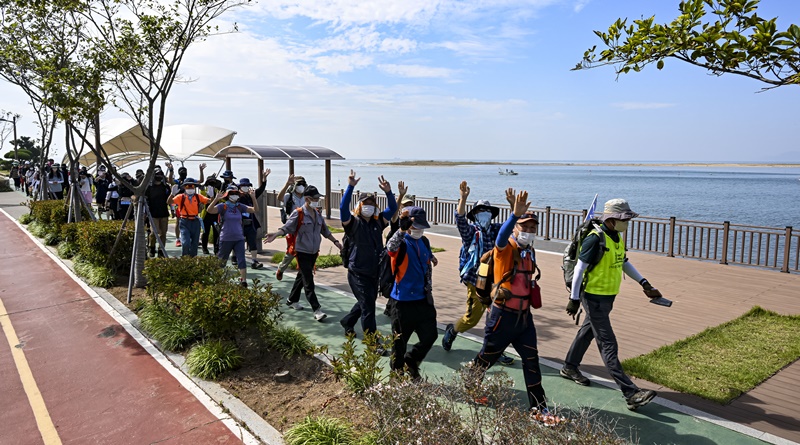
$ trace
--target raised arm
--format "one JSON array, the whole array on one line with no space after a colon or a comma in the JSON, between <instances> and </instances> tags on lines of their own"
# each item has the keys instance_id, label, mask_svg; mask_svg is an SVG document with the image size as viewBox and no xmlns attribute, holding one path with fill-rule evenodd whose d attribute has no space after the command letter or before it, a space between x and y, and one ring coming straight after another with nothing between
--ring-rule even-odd
<instances>
[{"instance_id":1,"label":"raised arm","mask_svg":"<svg viewBox=\"0 0 800 445\"><path fill-rule=\"evenodd\" d=\"M379 179L379 188L385 193L387 200L387 208L380 214L384 221L388 223L391 219L392 215L396 213L398 207L397 202L393 193L389 182L385 180L382 175Z\"/></svg>"},{"instance_id":2,"label":"raised arm","mask_svg":"<svg viewBox=\"0 0 800 445\"><path fill-rule=\"evenodd\" d=\"M457 211L457 215L464 216L466 212L466 202L468 197L470 193L470 189L466 181L462 181L459 187L460 197L458 202Z\"/></svg>"},{"instance_id":3,"label":"raised arm","mask_svg":"<svg viewBox=\"0 0 800 445\"><path fill-rule=\"evenodd\" d=\"M531 203L527 201L528 197L528 191L521 191L517 196L514 203L513 212L508 219L503 225L498 233L495 245L498 250L503 250L508 244L508 239L511 235L516 224L520 217L525 214Z\"/></svg>"},{"instance_id":4,"label":"raised arm","mask_svg":"<svg viewBox=\"0 0 800 445\"><path fill-rule=\"evenodd\" d=\"M264 172L262 176L262 179L261 184L255 191L255 198L258 199L262 195L265 190L267 184L267 180L270 173L271 173L271 169L267 168Z\"/></svg>"},{"instance_id":5,"label":"raised arm","mask_svg":"<svg viewBox=\"0 0 800 445\"><path fill-rule=\"evenodd\" d=\"M353 191L355 187L361 178L356 178L356 174L352 168L348 180L348 185L340 203L340 219L343 226L349 225L351 221L351 216L350 209Z\"/></svg>"},{"instance_id":6,"label":"raised arm","mask_svg":"<svg viewBox=\"0 0 800 445\"><path fill-rule=\"evenodd\" d=\"M294 182L295 176L294 174L290 174L288 177L286 182L283 187L279 192L278 195L279 199L283 200L286 193L290 185Z\"/></svg>"}]
</instances>

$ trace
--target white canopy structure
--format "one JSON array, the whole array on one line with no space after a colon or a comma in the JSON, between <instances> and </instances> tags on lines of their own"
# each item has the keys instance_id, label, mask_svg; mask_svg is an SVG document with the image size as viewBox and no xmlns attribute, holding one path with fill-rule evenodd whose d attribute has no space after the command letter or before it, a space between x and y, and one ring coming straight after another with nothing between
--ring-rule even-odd
<instances>
[{"instance_id":1,"label":"white canopy structure","mask_svg":"<svg viewBox=\"0 0 800 445\"><path fill-rule=\"evenodd\" d=\"M223 148L231 144L236 132L228 129L207 125L197 125L185 124L168 126L163 130L161 145L172 160L184 161L188 158L198 156L212 158Z\"/></svg>"}]
</instances>

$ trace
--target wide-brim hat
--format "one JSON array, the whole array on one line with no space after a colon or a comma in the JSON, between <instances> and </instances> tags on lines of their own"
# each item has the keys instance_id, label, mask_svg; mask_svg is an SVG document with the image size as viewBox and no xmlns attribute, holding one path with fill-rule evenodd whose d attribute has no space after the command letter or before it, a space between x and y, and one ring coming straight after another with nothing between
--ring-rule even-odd
<instances>
[{"instance_id":1,"label":"wide-brim hat","mask_svg":"<svg viewBox=\"0 0 800 445\"><path fill-rule=\"evenodd\" d=\"M632 211L628 202L624 199L619 198L615 199L612 199L606 202L604 206L604 210L601 218L604 221L608 219L628 220L639 216L639 214Z\"/></svg>"},{"instance_id":2,"label":"wide-brim hat","mask_svg":"<svg viewBox=\"0 0 800 445\"><path fill-rule=\"evenodd\" d=\"M306 181L304 177L302 176L295 176L294 179L294 184L299 184L301 183L306 184Z\"/></svg>"},{"instance_id":3,"label":"wide-brim hat","mask_svg":"<svg viewBox=\"0 0 800 445\"><path fill-rule=\"evenodd\" d=\"M404 195L400 202L401 205L413 205L415 202L415 195Z\"/></svg>"},{"instance_id":4,"label":"wide-brim hat","mask_svg":"<svg viewBox=\"0 0 800 445\"><path fill-rule=\"evenodd\" d=\"M229 178L236 179L231 170L225 170L221 175L222 178Z\"/></svg>"},{"instance_id":5,"label":"wide-brim hat","mask_svg":"<svg viewBox=\"0 0 800 445\"><path fill-rule=\"evenodd\" d=\"M319 198L323 195L321 195L316 187L312 185L308 185L305 189L303 193L303 196L308 197L315 199Z\"/></svg>"},{"instance_id":6,"label":"wide-brim hat","mask_svg":"<svg viewBox=\"0 0 800 445\"><path fill-rule=\"evenodd\" d=\"M188 185L193 185L196 187L200 186L199 182L198 182L193 178L191 178L187 177L186 179L182 181L181 186L182 188Z\"/></svg>"},{"instance_id":7,"label":"wide-brim hat","mask_svg":"<svg viewBox=\"0 0 800 445\"><path fill-rule=\"evenodd\" d=\"M425 229L430 228L430 224L428 223L426 214L425 210L421 207L417 206L412 206L407 208L408 212L408 216L412 221L412 227L416 229Z\"/></svg>"},{"instance_id":8,"label":"wide-brim hat","mask_svg":"<svg viewBox=\"0 0 800 445\"><path fill-rule=\"evenodd\" d=\"M249 186L249 187L253 186L253 185L249 179L249 178L244 177L240 179L239 182L238 186L240 187L245 186Z\"/></svg>"},{"instance_id":9,"label":"wide-brim hat","mask_svg":"<svg viewBox=\"0 0 800 445\"><path fill-rule=\"evenodd\" d=\"M488 200L478 200L474 205L472 209L466 215L469 220L475 221L475 214L482 211L491 211L492 219L496 218L499 214L500 209L498 207L492 206Z\"/></svg>"}]
</instances>

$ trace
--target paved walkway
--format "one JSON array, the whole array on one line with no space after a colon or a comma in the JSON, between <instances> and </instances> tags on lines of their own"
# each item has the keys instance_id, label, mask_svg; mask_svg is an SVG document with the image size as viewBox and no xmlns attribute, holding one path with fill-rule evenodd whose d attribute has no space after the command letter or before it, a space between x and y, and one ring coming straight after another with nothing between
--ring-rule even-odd
<instances>
[{"instance_id":1,"label":"paved walkway","mask_svg":"<svg viewBox=\"0 0 800 445\"><path fill-rule=\"evenodd\" d=\"M162 444L230 444L243 443L232 431L169 372L80 286L52 259L4 214L0 214L0 326L0 392L3 406L0 410L0 444Z\"/></svg>"},{"instance_id":2,"label":"paved walkway","mask_svg":"<svg viewBox=\"0 0 800 445\"><path fill-rule=\"evenodd\" d=\"M542 358L552 367L544 366L544 385L553 403L574 407L590 406L602 416L618 419L620 434L633 433L641 443L742 444L763 443L754 436L776 443L791 443L780 438L800 441L799 407L795 396L798 371L797 362L749 393L725 407L658 387L664 398L634 413L627 410L620 393L601 384L606 375L596 350L590 349L584 369L598 377L592 387L584 388L558 377L556 369L574 334L575 326L563 312L564 292L561 284L559 256L544 254L545 244L537 240L544 277L545 307L535 314ZM784 313L800 313L800 277L775 272L634 253L632 257L639 270L676 303L671 309L649 305L634 284L625 282L613 316L623 358L638 355L741 315L755 304ZM318 270L316 281L330 285L319 290L320 299L329 317L324 323L314 322L310 311L290 311L285 316L286 322L300 328L318 344L328 344L335 353L343 341L339 319L354 303L341 268ZM447 228L436 228L431 231L446 232L442 235L430 234L432 244L447 250L437 255L441 263L434 271L435 292L440 324L451 322L463 311L463 286L457 283L456 268L458 241ZM423 373L431 377L446 376L475 355L480 346L477 341L459 338L449 354L436 345L423 365ZM274 269L248 272L250 277L268 278L279 292L286 293L291 285L291 274L281 282L274 282ZM671 406L685 412L695 408L712 414L713 423L676 411ZM0 360L0 385L6 390L7 369L5 355ZM521 369L518 365L504 369L521 383ZM6 302L6 273L0 276L0 297ZM91 339L110 325L102 323L92 324ZM38 322L41 330L57 328L48 317ZM31 264L40 264L41 258L25 258L26 275ZM58 303L65 307L79 304L81 299L72 298ZM378 317L379 329L388 331L388 318ZM744 429L750 436L733 431L718 424ZM270 226L277 227L277 212L271 212ZM7 412L0 413L0 424L6 425ZM321 253L336 250L325 242ZM12 204L6 199L0 193L0 206ZM129 353L127 360L140 358L141 353ZM284 247L279 239L272 247L277 251ZM5 256L10 249L5 242L0 254ZM657 388L647 382L637 381L640 386ZM9 310L13 324L18 315ZM4 443L4 432L0 430L0 443ZM9 211L23 213L18 209L8 207ZM24 249L26 257L34 249ZM481 334L480 325L472 333ZM14 415L23 418L23 410ZM785 395L780 399L769 394Z\"/></svg>"}]
</instances>

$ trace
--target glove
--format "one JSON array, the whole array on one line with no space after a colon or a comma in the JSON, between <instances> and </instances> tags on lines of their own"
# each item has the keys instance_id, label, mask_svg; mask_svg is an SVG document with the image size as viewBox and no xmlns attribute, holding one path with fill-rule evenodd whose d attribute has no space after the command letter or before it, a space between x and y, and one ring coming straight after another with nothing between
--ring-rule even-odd
<instances>
[{"instance_id":1,"label":"glove","mask_svg":"<svg viewBox=\"0 0 800 445\"><path fill-rule=\"evenodd\" d=\"M663 297L659 290L653 287L646 279L642 279L640 283L642 286L644 294L649 298L656 298Z\"/></svg>"},{"instance_id":2,"label":"glove","mask_svg":"<svg viewBox=\"0 0 800 445\"><path fill-rule=\"evenodd\" d=\"M580 308L580 300L576 300L570 299L566 307L566 310L567 314L574 317L577 313Z\"/></svg>"},{"instance_id":3,"label":"glove","mask_svg":"<svg viewBox=\"0 0 800 445\"><path fill-rule=\"evenodd\" d=\"M400 229L404 231L410 229L412 226L412 222L411 218L407 217L403 217L399 219L399 223Z\"/></svg>"}]
</instances>

